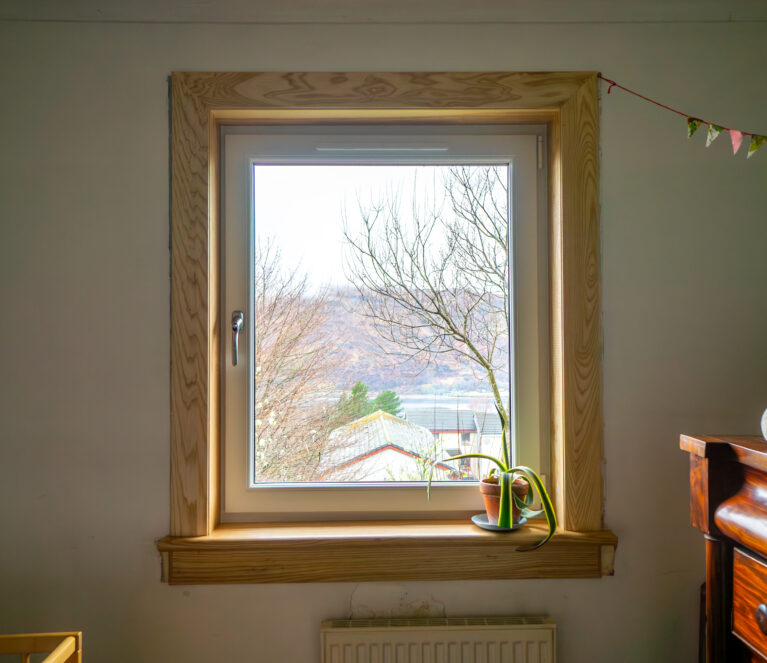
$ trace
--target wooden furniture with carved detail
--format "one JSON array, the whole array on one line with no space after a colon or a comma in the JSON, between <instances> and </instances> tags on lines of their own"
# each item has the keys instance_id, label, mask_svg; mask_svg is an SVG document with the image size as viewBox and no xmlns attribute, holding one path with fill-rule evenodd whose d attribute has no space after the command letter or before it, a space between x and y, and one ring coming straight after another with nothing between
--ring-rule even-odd
<instances>
[{"instance_id":1,"label":"wooden furniture with carved detail","mask_svg":"<svg viewBox=\"0 0 767 663\"><path fill-rule=\"evenodd\" d=\"M690 511L692 524L704 533L706 550L705 647L700 659L709 663L760 662L767 661L767 443L759 436L694 436L681 435L679 446L690 454Z\"/></svg>"}]
</instances>

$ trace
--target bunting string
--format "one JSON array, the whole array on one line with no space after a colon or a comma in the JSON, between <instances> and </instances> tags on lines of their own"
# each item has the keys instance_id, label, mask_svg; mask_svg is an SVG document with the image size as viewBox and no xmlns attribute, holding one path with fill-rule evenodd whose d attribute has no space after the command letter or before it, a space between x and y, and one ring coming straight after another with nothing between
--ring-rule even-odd
<instances>
[{"instance_id":1,"label":"bunting string","mask_svg":"<svg viewBox=\"0 0 767 663\"><path fill-rule=\"evenodd\" d=\"M616 87L643 100L676 114L686 119L687 133L688 139L692 137L703 124L707 127L705 147L709 147L722 132L727 132L730 136L733 154L737 154L746 136L750 137L747 158L751 157L767 140L767 136L734 129L692 116L641 94L599 74L598 78L608 83L607 95L611 93L612 89Z\"/></svg>"}]
</instances>

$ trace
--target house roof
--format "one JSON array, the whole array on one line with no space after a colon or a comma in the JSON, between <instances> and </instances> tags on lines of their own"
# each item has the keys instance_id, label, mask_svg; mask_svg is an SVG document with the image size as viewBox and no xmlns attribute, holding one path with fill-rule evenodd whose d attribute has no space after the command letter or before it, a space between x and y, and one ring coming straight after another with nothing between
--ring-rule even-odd
<instances>
[{"instance_id":1,"label":"house roof","mask_svg":"<svg viewBox=\"0 0 767 663\"><path fill-rule=\"evenodd\" d=\"M481 435L501 435L501 420L496 411L475 411L475 418L477 429Z\"/></svg>"},{"instance_id":2,"label":"house roof","mask_svg":"<svg viewBox=\"0 0 767 663\"><path fill-rule=\"evenodd\" d=\"M431 408L406 408L405 417L408 421L423 427L432 432L476 432L476 427L473 410L467 409Z\"/></svg>"},{"instance_id":3,"label":"house roof","mask_svg":"<svg viewBox=\"0 0 767 663\"><path fill-rule=\"evenodd\" d=\"M404 417L409 421L426 428L433 433L440 432L478 432L483 435L501 435L501 423L498 414L493 410L484 410L480 411L468 409L430 408L406 408Z\"/></svg>"},{"instance_id":4,"label":"house roof","mask_svg":"<svg viewBox=\"0 0 767 663\"><path fill-rule=\"evenodd\" d=\"M333 469L348 465L357 459L367 457L385 448L394 448L406 454L425 458L443 456L442 448L435 448L434 437L428 429L385 412L379 410L373 413L338 428L331 433L329 439L329 448L320 465L320 472L327 472Z\"/></svg>"},{"instance_id":5,"label":"house roof","mask_svg":"<svg viewBox=\"0 0 767 663\"><path fill-rule=\"evenodd\" d=\"M422 457L418 454L393 444L385 444L368 452L352 458L341 465L332 469L341 470L355 464L366 460L383 452L392 451L411 458L420 458ZM455 468L444 464L444 463L437 462L433 464L435 468L449 472L454 472Z\"/></svg>"}]
</instances>

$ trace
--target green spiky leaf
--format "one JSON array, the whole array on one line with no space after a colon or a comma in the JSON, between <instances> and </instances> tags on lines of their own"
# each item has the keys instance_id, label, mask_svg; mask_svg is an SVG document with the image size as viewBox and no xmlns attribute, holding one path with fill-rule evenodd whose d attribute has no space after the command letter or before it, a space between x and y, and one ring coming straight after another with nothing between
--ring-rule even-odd
<instances>
[{"instance_id":1,"label":"green spiky leaf","mask_svg":"<svg viewBox=\"0 0 767 663\"><path fill-rule=\"evenodd\" d=\"M507 433L508 427L506 419L497 402L494 402L495 407L501 423L502 433L502 438L501 442L503 459L504 464L509 468L511 456L508 449L509 443Z\"/></svg>"},{"instance_id":2,"label":"green spiky leaf","mask_svg":"<svg viewBox=\"0 0 767 663\"><path fill-rule=\"evenodd\" d=\"M512 491L513 475L508 472L502 472L500 478L500 483L501 489L499 514L497 523L499 527L507 528L511 528L513 523L512 520L513 515L512 502Z\"/></svg>"},{"instance_id":3,"label":"green spiky leaf","mask_svg":"<svg viewBox=\"0 0 767 663\"><path fill-rule=\"evenodd\" d=\"M535 550L549 541L555 534L557 527L557 520L553 504L539 475L533 470L526 466L509 467L507 456L508 452L504 443L504 458L505 462L489 455L478 453L459 454L433 463L429 475L427 487L427 494L429 498L433 474L437 462L448 462L468 458L475 458L489 460L497 466L493 471L499 474L499 480L501 487L501 499L498 522L499 527L511 528L513 524L513 506L519 508L522 516L526 518L532 518L544 513L547 523L548 531L545 537L533 545L517 548L521 552ZM528 485L527 494L522 498L514 494L513 487L515 479L525 481ZM542 506L541 510L535 511L529 508L533 504L534 498L533 491L537 494ZM504 425L502 440L506 441ZM504 421L499 409L499 417Z\"/></svg>"},{"instance_id":4,"label":"green spiky leaf","mask_svg":"<svg viewBox=\"0 0 767 663\"><path fill-rule=\"evenodd\" d=\"M544 485L542 481L536 472L530 468L525 466L516 466L510 471L522 473L528 479L540 498L542 509L546 519L548 527L548 533L544 538L533 546L521 547L516 550L521 552L534 550L545 544L554 536L557 526L557 520L553 505Z\"/></svg>"},{"instance_id":5,"label":"green spiky leaf","mask_svg":"<svg viewBox=\"0 0 767 663\"><path fill-rule=\"evenodd\" d=\"M449 457L439 461L432 463L427 483L427 499L430 499L430 492L433 475L434 470L438 462L448 462L458 460L465 458L477 458L491 461L497 464L501 472L506 472L508 468L501 461L490 455L478 453L471 453L467 454L462 454Z\"/></svg>"},{"instance_id":6,"label":"green spiky leaf","mask_svg":"<svg viewBox=\"0 0 767 663\"><path fill-rule=\"evenodd\" d=\"M521 512L521 516L527 519L536 517L544 513L544 509L538 510L533 510L526 508L524 508L520 510Z\"/></svg>"}]
</instances>

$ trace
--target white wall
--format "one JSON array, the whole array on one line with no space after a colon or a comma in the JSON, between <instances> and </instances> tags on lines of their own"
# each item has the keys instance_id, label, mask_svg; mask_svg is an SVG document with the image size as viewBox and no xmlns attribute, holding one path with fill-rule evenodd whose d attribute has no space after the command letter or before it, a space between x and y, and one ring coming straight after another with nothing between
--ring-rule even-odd
<instances>
[{"instance_id":1,"label":"white wall","mask_svg":"<svg viewBox=\"0 0 767 663\"><path fill-rule=\"evenodd\" d=\"M169 587L159 582L160 562L152 542L168 533L169 417L169 292L166 77L172 70L597 70L675 106L735 127L767 133L763 24L383 26L292 26L48 24L0 23L0 632L83 629L88 661L317 661L319 620L344 616L361 603L398 611L400 602L425 600L450 615L548 612L558 621L561 662L695 661L698 589L704 572L702 537L687 524L687 462L676 441L680 432L756 432L761 410L767 407L767 302L767 147L749 161L729 155L726 135L705 151L702 138L686 141L684 120L617 91L602 99L602 220L607 524L620 536L615 576L598 580L337 584Z\"/></svg>"}]
</instances>

